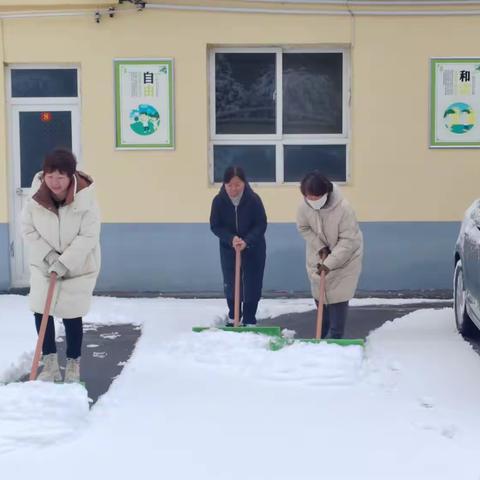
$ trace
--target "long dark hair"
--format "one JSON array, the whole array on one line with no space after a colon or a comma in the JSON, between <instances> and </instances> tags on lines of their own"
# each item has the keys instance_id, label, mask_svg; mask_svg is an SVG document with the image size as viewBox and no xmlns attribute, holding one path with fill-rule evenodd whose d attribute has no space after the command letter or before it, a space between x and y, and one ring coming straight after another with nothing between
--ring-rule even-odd
<instances>
[{"instance_id":1,"label":"long dark hair","mask_svg":"<svg viewBox=\"0 0 480 480\"><path fill-rule=\"evenodd\" d=\"M318 196L322 196L329 193L333 192L333 185L331 181L318 170L315 170L305 175L301 182L300 189L303 196L311 195Z\"/></svg>"},{"instance_id":2,"label":"long dark hair","mask_svg":"<svg viewBox=\"0 0 480 480\"><path fill-rule=\"evenodd\" d=\"M236 176L237 177L245 183L247 183L246 176L244 171L242 167L236 166L230 166L225 170L223 178L223 184L229 183L232 179L232 178Z\"/></svg>"}]
</instances>

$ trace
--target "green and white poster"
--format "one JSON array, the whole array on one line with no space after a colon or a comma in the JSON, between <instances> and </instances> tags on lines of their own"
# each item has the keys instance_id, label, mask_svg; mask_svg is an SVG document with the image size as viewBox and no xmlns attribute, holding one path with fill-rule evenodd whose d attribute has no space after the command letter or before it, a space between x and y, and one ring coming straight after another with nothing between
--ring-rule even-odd
<instances>
[{"instance_id":1,"label":"green and white poster","mask_svg":"<svg viewBox=\"0 0 480 480\"><path fill-rule=\"evenodd\" d=\"M480 58L437 58L431 60L431 130L430 147L480 147Z\"/></svg>"},{"instance_id":2,"label":"green and white poster","mask_svg":"<svg viewBox=\"0 0 480 480\"><path fill-rule=\"evenodd\" d=\"M114 60L116 107L116 149L174 149L173 102L173 59L153 59L151 60Z\"/></svg>"}]
</instances>

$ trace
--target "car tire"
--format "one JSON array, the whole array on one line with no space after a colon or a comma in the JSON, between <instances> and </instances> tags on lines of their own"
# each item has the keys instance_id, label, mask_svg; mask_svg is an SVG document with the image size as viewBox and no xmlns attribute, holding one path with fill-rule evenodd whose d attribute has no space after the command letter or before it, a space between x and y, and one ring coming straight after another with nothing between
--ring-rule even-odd
<instances>
[{"instance_id":1,"label":"car tire","mask_svg":"<svg viewBox=\"0 0 480 480\"><path fill-rule=\"evenodd\" d=\"M467 312L466 305L466 294L463 279L463 270L461 260L459 260L455 266L454 275L454 307L456 326L459 333L466 337L471 337L478 336L479 332Z\"/></svg>"}]
</instances>

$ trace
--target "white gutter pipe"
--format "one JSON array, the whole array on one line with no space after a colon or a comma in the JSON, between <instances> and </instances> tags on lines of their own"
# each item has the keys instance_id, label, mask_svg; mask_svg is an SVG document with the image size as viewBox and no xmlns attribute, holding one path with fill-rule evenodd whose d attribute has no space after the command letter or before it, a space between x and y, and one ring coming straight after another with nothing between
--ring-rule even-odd
<instances>
[{"instance_id":1,"label":"white gutter pipe","mask_svg":"<svg viewBox=\"0 0 480 480\"><path fill-rule=\"evenodd\" d=\"M342 6L388 6L392 7L399 6L437 6L480 5L480 0L417 0L393 0L389 1L381 0L281 0L242 0L246 2L278 4L297 4L301 3L306 4L331 5Z\"/></svg>"},{"instance_id":2,"label":"white gutter pipe","mask_svg":"<svg viewBox=\"0 0 480 480\"><path fill-rule=\"evenodd\" d=\"M369 10L351 11L351 5L391 5L395 4L410 5L445 5L448 2L428 1L394 1L390 2L354 0L350 1L320 0L310 0L310 4L317 3L344 6L349 9L343 10L293 9L289 9L234 7L217 7L197 5L157 4L145 4L145 10L165 10L192 11L220 13L267 14L290 15L346 16L475 16L480 15L480 9L458 10ZM97 12L106 17L112 13L108 8L99 9L63 11L25 12L13 12L0 14L0 20L57 17L67 17L94 16ZM121 8L115 7L114 16L124 13L137 12L139 8ZM463 4L480 5L480 0L459 0L448 4ZM299 3L292 0L285 0L277 3ZM260 1L272 3L272 0L245 0L249 1Z\"/></svg>"},{"instance_id":3,"label":"white gutter pipe","mask_svg":"<svg viewBox=\"0 0 480 480\"><path fill-rule=\"evenodd\" d=\"M232 7L218 7L187 5L165 4L147 4L144 9L155 10L171 10L194 11L210 12L229 13L247 13L295 15L322 15L337 16L341 15L366 16L461 16L480 15L480 9L472 10L407 10L403 11L385 10L378 10L374 11L370 10L357 11L347 10L327 10L305 9L281 9ZM351 7L350 1L344 5ZM478 4L480 7L480 0Z\"/></svg>"},{"instance_id":4,"label":"white gutter pipe","mask_svg":"<svg viewBox=\"0 0 480 480\"><path fill-rule=\"evenodd\" d=\"M123 8L119 9L115 8L113 12L107 8L93 9L89 10L82 10L60 11L52 11L36 12L32 11L22 12L15 12L0 14L0 19L11 19L34 18L59 17L72 17L89 16L93 18L97 12L102 16L108 16L113 13L114 16L124 13L133 12L137 12L138 8Z\"/></svg>"}]
</instances>

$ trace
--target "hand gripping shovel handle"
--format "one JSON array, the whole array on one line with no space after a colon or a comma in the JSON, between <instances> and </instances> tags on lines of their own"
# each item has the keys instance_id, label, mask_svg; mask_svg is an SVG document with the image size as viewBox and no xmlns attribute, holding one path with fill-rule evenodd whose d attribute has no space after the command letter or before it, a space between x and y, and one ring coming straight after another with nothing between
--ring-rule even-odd
<instances>
[{"instance_id":1,"label":"hand gripping shovel handle","mask_svg":"<svg viewBox=\"0 0 480 480\"><path fill-rule=\"evenodd\" d=\"M240 323L240 285L241 263L241 252L239 247L235 247L235 280L234 303L234 327L238 327Z\"/></svg>"},{"instance_id":2,"label":"hand gripping shovel handle","mask_svg":"<svg viewBox=\"0 0 480 480\"><path fill-rule=\"evenodd\" d=\"M53 271L50 275L49 289L48 290L45 306L40 327L35 351L29 380L31 381L36 380L38 367L39 362L43 344L49 316L52 300L57 278L57 274Z\"/></svg>"}]
</instances>

